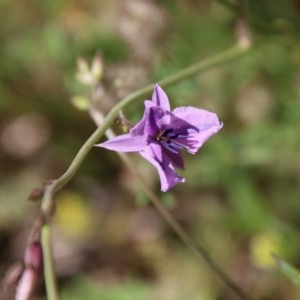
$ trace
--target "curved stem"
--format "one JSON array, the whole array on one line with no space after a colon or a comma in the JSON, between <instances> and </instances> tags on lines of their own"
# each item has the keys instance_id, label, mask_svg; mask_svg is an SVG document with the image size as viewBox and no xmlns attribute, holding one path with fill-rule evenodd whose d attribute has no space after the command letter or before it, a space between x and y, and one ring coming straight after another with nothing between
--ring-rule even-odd
<instances>
[{"instance_id":1,"label":"curved stem","mask_svg":"<svg viewBox=\"0 0 300 300\"><path fill-rule=\"evenodd\" d=\"M98 128L95 131L82 146L68 168L62 176L46 185L44 196L42 202L41 211L46 218L52 216L54 207L54 202L53 198L54 194L68 183L74 176L89 152L105 133L118 115L119 111L128 105L150 94L154 85L151 84L133 93L126 97L113 108L110 111L104 120L102 125ZM158 84L164 87L171 85L188 78L200 72L205 70L227 62L244 54L250 45L238 44L238 45L212 57L184 69L158 82ZM247 299L239 290L222 271L215 266L203 248L198 249L194 242L182 230L178 225L174 224L173 220L160 204L159 200L149 190L149 197L153 203L173 228L179 235L199 257L203 257L212 267L219 276L244 300ZM49 300L58 300L58 296L52 261L51 252L50 230L49 225L43 225L42 233L43 253L46 286L47 294Z\"/></svg>"},{"instance_id":2,"label":"curved stem","mask_svg":"<svg viewBox=\"0 0 300 300\"><path fill-rule=\"evenodd\" d=\"M111 125L117 116L120 110L132 103L150 94L153 89L154 84L151 84L133 93L126 97L114 107L113 107L104 120L103 125L96 129L96 130L84 144L81 148L64 174L56 180L52 182L53 194L68 183L76 173L81 164L91 149L99 140L103 136L105 132ZM238 45L212 57L188 67L158 82L159 86L165 87L183 80L195 75L196 74L209 68L211 68L223 63L227 62L244 54L249 47Z\"/></svg>"}]
</instances>

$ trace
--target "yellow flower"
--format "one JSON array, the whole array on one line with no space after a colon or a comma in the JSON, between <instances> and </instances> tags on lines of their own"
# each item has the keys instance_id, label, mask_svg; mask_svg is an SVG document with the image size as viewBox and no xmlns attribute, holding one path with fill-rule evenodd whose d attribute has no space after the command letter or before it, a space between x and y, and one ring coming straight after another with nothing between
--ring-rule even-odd
<instances>
[{"instance_id":1,"label":"yellow flower","mask_svg":"<svg viewBox=\"0 0 300 300\"><path fill-rule=\"evenodd\" d=\"M83 238L87 237L92 230L94 223L94 216L90 208L87 204L85 200L79 195L73 192L65 192L57 197L57 207L55 216L54 221L56 226L65 234L71 237L76 238Z\"/></svg>"},{"instance_id":2,"label":"yellow flower","mask_svg":"<svg viewBox=\"0 0 300 300\"><path fill-rule=\"evenodd\" d=\"M275 262L272 256L272 253L280 256L284 256L283 251L284 253L284 243L283 239L281 235L274 231L269 230L258 234L253 237L251 241L250 247L251 257L254 264L259 267L264 268L270 268L275 266Z\"/></svg>"}]
</instances>

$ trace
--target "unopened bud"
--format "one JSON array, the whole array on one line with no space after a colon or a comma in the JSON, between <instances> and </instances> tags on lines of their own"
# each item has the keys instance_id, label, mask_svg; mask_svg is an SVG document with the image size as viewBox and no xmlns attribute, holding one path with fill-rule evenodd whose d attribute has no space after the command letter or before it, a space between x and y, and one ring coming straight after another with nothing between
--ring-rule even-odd
<instances>
[{"instance_id":1,"label":"unopened bud","mask_svg":"<svg viewBox=\"0 0 300 300\"><path fill-rule=\"evenodd\" d=\"M89 70L89 66L87 62L84 58L80 57L77 60L77 71L81 73L88 72Z\"/></svg>"},{"instance_id":2,"label":"unopened bud","mask_svg":"<svg viewBox=\"0 0 300 300\"><path fill-rule=\"evenodd\" d=\"M103 73L103 63L102 56L100 54L96 54L96 55L93 60L91 67L91 72L95 80L99 81L102 77Z\"/></svg>"},{"instance_id":3,"label":"unopened bud","mask_svg":"<svg viewBox=\"0 0 300 300\"><path fill-rule=\"evenodd\" d=\"M41 276L42 268L42 249L41 245L39 241L35 241L27 246L24 257L24 267L21 275L17 285L15 300L29 300L31 299L39 280Z\"/></svg>"},{"instance_id":4,"label":"unopened bud","mask_svg":"<svg viewBox=\"0 0 300 300\"><path fill-rule=\"evenodd\" d=\"M25 251L24 260L25 267L32 267L34 270L41 271L42 267L42 248L40 242L36 241L37 242L34 242L28 246L27 247Z\"/></svg>"},{"instance_id":5,"label":"unopened bud","mask_svg":"<svg viewBox=\"0 0 300 300\"><path fill-rule=\"evenodd\" d=\"M41 200L44 194L44 190L39 188L36 188L32 190L28 198L30 201L34 201L35 202Z\"/></svg>"},{"instance_id":6,"label":"unopened bud","mask_svg":"<svg viewBox=\"0 0 300 300\"><path fill-rule=\"evenodd\" d=\"M78 58L77 63L77 71L76 76L77 80L83 84L88 85L92 85L94 82L93 77L91 73L90 68L86 60L82 58Z\"/></svg>"},{"instance_id":7,"label":"unopened bud","mask_svg":"<svg viewBox=\"0 0 300 300\"><path fill-rule=\"evenodd\" d=\"M30 268L26 268L23 273L18 284L16 292L15 300L29 300L31 299L37 284L39 276L38 275L35 271L35 270Z\"/></svg>"}]
</instances>

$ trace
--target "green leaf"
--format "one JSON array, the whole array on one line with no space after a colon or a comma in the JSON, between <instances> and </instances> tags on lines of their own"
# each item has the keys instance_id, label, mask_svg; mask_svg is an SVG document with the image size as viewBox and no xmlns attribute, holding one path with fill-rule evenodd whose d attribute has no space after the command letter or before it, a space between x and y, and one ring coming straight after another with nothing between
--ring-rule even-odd
<instances>
[{"instance_id":1,"label":"green leaf","mask_svg":"<svg viewBox=\"0 0 300 300\"><path fill-rule=\"evenodd\" d=\"M300 271L285 261L276 256L277 255L272 254L273 257L278 267L281 271L293 284L299 288L300 288Z\"/></svg>"}]
</instances>

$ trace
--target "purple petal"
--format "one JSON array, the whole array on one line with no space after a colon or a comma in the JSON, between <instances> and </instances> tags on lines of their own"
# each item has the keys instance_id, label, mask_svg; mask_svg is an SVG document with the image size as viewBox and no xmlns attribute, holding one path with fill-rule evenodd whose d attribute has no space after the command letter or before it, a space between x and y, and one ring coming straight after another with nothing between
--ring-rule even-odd
<instances>
[{"instance_id":1,"label":"purple petal","mask_svg":"<svg viewBox=\"0 0 300 300\"><path fill-rule=\"evenodd\" d=\"M147 147L147 136L141 135L143 136L134 136L129 133L130 134L124 134L107 141L100 144L94 145L96 146L119 152L137 152L141 151L145 148Z\"/></svg>"},{"instance_id":2,"label":"purple petal","mask_svg":"<svg viewBox=\"0 0 300 300\"><path fill-rule=\"evenodd\" d=\"M169 111L167 111L157 106L150 101L145 101L145 106L147 105L149 109L149 113L147 122L145 128L145 132L150 135L155 136L159 131L163 130L166 126L166 124L170 124L171 122L171 115L174 115Z\"/></svg>"},{"instance_id":3,"label":"purple petal","mask_svg":"<svg viewBox=\"0 0 300 300\"><path fill-rule=\"evenodd\" d=\"M157 124L161 124L159 122L159 118L164 114L162 109L158 107L152 102L148 100L147 99L144 103L145 109L144 114L142 120L137 123L130 131L130 134L134 136L138 135L142 135L147 134L145 135L155 136L159 130Z\"/></svg>"},{"instance_id":4,"label":"purple petal","mask_svg":"<svg viewBox=\"0 0 300 300\"><path fill-rule=\"evenodd\" d=\"M189 147L189 153L195 154L198 150L204 143L207 140L221 129L223 125L219 120L217 115L208 111L191 107L180 107L173 110L173 114L179 119L171 122L174 127L182 127L182 122L186 123L187 122L193 127L197 129L197 131L192 129L188 130L189 132L189 136L186 143Z\"/></svg>"},{"instance_id":5,"label":"purple petal","mask_svg":"<svg viewBox=\"0 0 300 300\"><path fill-rule=\"evenodd\" d=\"M153 165L155 166L159 174L161 185L161 189L162 191L166 191L174 186L179 183L181 183L185 181L185 179L177 175L168 156L166 156L162 150L161 146L155 143L151 144L146 148L142 151L141 150L140 154Z\"/></svg>"},{"instance_id":6,"label":"purple petal","mask_svg":"<svg viewBox=\"0 0 300 300\"><path fill-rule=\"evenodd\" d=\"M145 108L144 113L142 118L130 131L131 134L135 136L136 135L143 135L145 132L145 127L147 123L149 118L150 108L152 106L153 106L152 102L148 100L149 101L145 100L144 103ZM150 103L151 105L148 104Z\"/></svg>"},{"instance_id":7,"label":"purple petal","mask_svg":"<svg viewBox=\"0 0 300 300\"><path fill-rule=\"evenodd\" d=\"M145 107L148 108L149 112L145 127L145 133L150 136L156 136L157 134L160 130L160 120L164 115L164 111L160 108L154 105L153 102L149 101L145 101Z\"/></svg>"},{"instance_id":8,"label":"purple petal","mask_svg":"<svg viewBox=\"0 0 300 300\"><path fill-rule=\"evenodd\" d=\"M152 100L155 104L163 109L168 111L170 110L170 106L169 102L168 97L161 87L157 84L156 84L154 88L152 96Z\"/></svg>"},{"instance_id":9,"label":"purple petal","mask_svg":"<svg viewBox=\"0 0 300 300\"><path fill-rule=\"evenodd\" d=\"M164 153L164 155L168 157L171 163L175 168L184 169L184 160L181 152L175 153L171 152L164 148L162 148L162 150Z\"/></svg>"}]
</instances>

